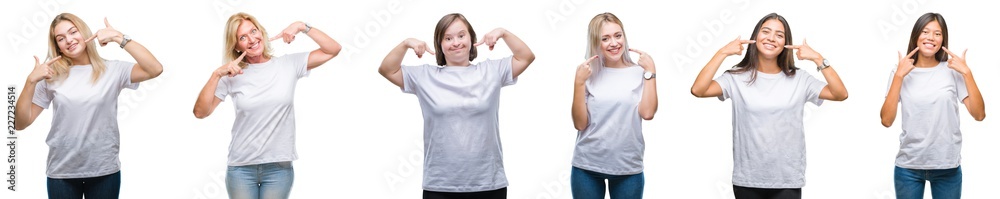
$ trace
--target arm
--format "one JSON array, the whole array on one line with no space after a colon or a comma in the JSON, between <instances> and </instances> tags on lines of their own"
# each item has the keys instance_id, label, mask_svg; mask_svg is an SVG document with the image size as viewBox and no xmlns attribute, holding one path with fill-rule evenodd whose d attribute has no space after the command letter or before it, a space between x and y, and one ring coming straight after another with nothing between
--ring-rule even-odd
<instances>
[{"instance_id":1,"label":"arm","mask_svg":"<svg viewBox=\"0 0 1000 199\"><path fill-rule=\"evenodd\" d=\"M35 93L37 83L42 80L51 78L50 64L60 59L61 55L47 61L43 64L40 64L37 55L35 58L35 66L33 70L29 75L25 83L21 93L15 106L15 130L22 130L31 125L33 122L44 109L38 105L33 103L33 97Z\"/></svg>"},{"instance_id":2,"label":"arm","mask_svg":"<svg viewBox=\"0 0 1000 199\"><path fill-rule=\"evenodd\" d=\"M308 59L307 69L311 70L325 63L337 55L338 55L342 47L339 43L320 30L314 27L308 28L304 22L298 21L293 23L277 35L271 38L270 41L281 39L286 43L290 43L295 39L295 35L303 31L308 31L304 33L317 43L320 47L317 49L310 52Z\"/></svg>"},{"instance_id":3,"label":"arm","mask_svg":"<svg viewBox=\"0 0 1000 199\"><path fill-rule=\"evenodd\" d=\"M725 58L731 55L741 55L743 50L743 44L756 43L752 40L742 40L738 37L729 43L717 52L707 64L703 68L697 77L691 89L692 95L702 98L709 97L716 97L722 95L722 90L718 83L712 77L718 70Z\"/></svg>"},{"instance_id":4,"label":"arm","mask_svg":"<svg viewBox=\"0 0 1000 199\"><path fill-rule=\"evenodd\" d=\"M656 78L652 78L648 80L644 80L642 95L639 103L638 110L640 117L645 120L651 120L654 116L658 107L658 97L656 87ZM629 50L637 53L640 55L638 63L646 72L656 73L655 64L651 57L646 52L631 48Z\"/></svg>"},{"instance_id":5,"label":"arm","mask_svg":"<svg viewBox=\"0 0 1000 199\"><path fill-rule=\"evenodd\" d=\"M528 46L514 34L502 28L498 28L484 35L482 39L473 46L478 46L486 43L491 51L498 39L502 38L513 53L512 64L512 68L513 78L516 79L519 75L525 71L528 66L532 63L535 58L535 56Z\"/></svg>"},{"instance_id":6,"label":"arm","mask_svg":"<svg viewBox=\"0 0 1000 199\"><path fill-rule=\"evenodd\" d=\"M246 54L245 50L241 55L241 56L234 60L223 65L213 72L213 74L200 92L198 97L194 106L193 112L196 118L203 119L213 113L215 108L220 104L222 100L215 96L215 92L217 89L218 84L222 77L227 75L233 77L239 74L242 74L242 70L238 64L243 59Z\"/></svg>"},{"instance_id":7,"label":"arm","mask_svg":"<svg viewBox=\"0 0 1000 199\"><path fill-rule=\"evenodd\" d=\"M580 65L578 67L574 84L574 90L571 110L571 114L575 128L579 131L585 130L589 125L589 115L586 103L586 88L585 83L591 74L590 63L599 56L595 55Z\"/></svg>"},{"instance_id":8,"label":"arm","mask_svg":"<svg viewBox=\"0 0 1000 199\"><path fill-rule=\"evenodd\" d=\"M379 73L389 81L398 87L403 88L403 75L401 71L401 63L406 53L407 49L413 49L419 59L425 52L435 56L434 51L424 42L413 38L409 38L400 43L389 52L383 60L378 70Z\"/></svg>"},{"instance_id":9,"label":"arm","mask_svg":"<svg viewBox=\"0 0 1000 199\"><path fill-rule=\"evenodd\" d=\"M913 64L914 60L910 59L919 49L915 49L906 56L904 58L901 54L897 53L899 61L887 94L880 113L881 122L884 127L890 127L893 123L896 117L899 101L901 87L904 77L915 67Z\"/></svg>"},{"instance_id":10,"label":"arm","mask_svg":"<svg viewBox=\"0 0 1000 199\"><path fill-rule=\"evenodd\" d=\"M840 101L847 99L848 93L842 81L839 76L831 66L822 70L821 72L824 76L828 84L822 89L818 98L827 100ZM791 49L796 49L796 57L800 60L812 60L818 67L822 67L823 61L824 60L823 56L814 50L807 44L805 39L801 45L787 45L784 47Z\"/></svg>"},{"instance_id":11,"label":"arm","mask_svg":"<svg viewBox=\"0 0 1000 199\"><path fill-rule=\"evenodd\" d=\"M164 71L162 65L151 53L151 52L138 42L129 40L123 48L127 52L136 60L137 64L134 65L130 77L131 82L137 83L157 77ZM103 46L110 42L114 42L120 44L124 41L124 35L120 32L113 28L105 17L104 21L106 28L99 30L84 42L88 43L96 38L102 47Z\"/></svg>"},{"instance_id":12,"label":"arm","mask_svg":"<svg viewBox=\"0 0 1000 199\"><path fill-rule=\"evenodd\" d=\"M965 60L967 49L964 51L962 56L953 53L945 47L941 48L951 56L948 62L948 66L953 69L962 74L963 80L966 85L968 96L962 100L970 114L971 114L976 121L982 121L985 117L985 107L983 98L974 79L971 71L968 67Z\"/></svg>"}]
</instances>

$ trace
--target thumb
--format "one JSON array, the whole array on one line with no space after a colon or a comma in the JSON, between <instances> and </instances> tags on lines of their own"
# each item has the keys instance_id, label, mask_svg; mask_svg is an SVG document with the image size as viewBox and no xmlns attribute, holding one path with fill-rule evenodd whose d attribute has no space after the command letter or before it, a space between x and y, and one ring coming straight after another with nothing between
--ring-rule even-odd
<instances>
[{"instance_id":1,"label":"thumb","mask_svg":"<svg viewBox=\"0 0 1000 199\"><path fill-rule=\"evenodd\" d=\"M37 56L33 56L35 61L35 65L39 65L40 63L39 58Z\"/></svg>"},{"instance_id":2,"label":"thumb","mask_svg":"<svg viewBox=\"0 0 1000 199\"><path fill-rule=\"evenodd\" d=\"M107 17L104 18L104 23L106 26L107 27L112 27L109 23L107 19Z\"/></svg>"}]
</instances>

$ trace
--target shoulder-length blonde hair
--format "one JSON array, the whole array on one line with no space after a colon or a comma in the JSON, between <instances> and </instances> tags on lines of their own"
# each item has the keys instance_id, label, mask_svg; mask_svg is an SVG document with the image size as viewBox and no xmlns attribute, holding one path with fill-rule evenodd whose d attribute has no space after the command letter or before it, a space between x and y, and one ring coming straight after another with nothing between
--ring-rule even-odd
<instances>
[{"instance_id":1,"label":"shoulder-length blonde hair","mask_svg":"<svg viewBox=\"0 0 1000 199\"><path fill-rule=\"evenodd\" d=\"M53 73L52 78L46 81L53 82L57 82L65 79L69 74L69 70L72 64L71 60L61 51L56 40L54 29L61 22L66 21L72 23L82 35L84 39L90 38L93 33L89 28L85 22L75 15L68 13L61 13L52 20L50 27L50 35L48 43L48 59L59 56L64 56L59 60L54 62L50 65ZM102 75L106 68L104 60L99 55L97 50L96 41L85 42L87 56L91 63L93 71L92 76L92 83L96 82Z\"/></svg>"},{"instance_id":2,"label":"shoulder-length blonde hair","mask_svg":"<svg viewBox=\"0 0 1000 199\"><path fill-rule=\"evenodd\" d=\"M256 18L244 12L240 12L232 15L228 20L224 32L224 42L225 40L223 55L223 62L224 64L232 61L239 57L241 53L236 51L236 46L239 41L237 33L238 28L244 20L250 21L258 30L262 36L262 41L260 42L264 47L263 56L267 59L271 58L272 50L268 41L269 37L263 26L261 26ZM247 64L244 59L239 62L239 67L245 68Z\"/></svg>"},{"instance_id":3,"label":"shoulder-length blonde hair","mask_svg":"<svg viewBox=\"0 0 1000 199\"><path fill-rule=\"evenodd\" d=\"M605 58L601 46L601 31L605 23L605 22L617 24L622 28L622 34L625 39L623 43L622 50L623 53L621 58L626 64L633 65L637 64L630 58L628 40L622 21L613 14L609 12L605 12L597 15L591 20L588 27L587 48L586 56L583 58L588 59L596 55L599 57L591 63L591 68L592 72L591 77L595 77L606 65L604 62Z\"/></svg>"}]
</instances>

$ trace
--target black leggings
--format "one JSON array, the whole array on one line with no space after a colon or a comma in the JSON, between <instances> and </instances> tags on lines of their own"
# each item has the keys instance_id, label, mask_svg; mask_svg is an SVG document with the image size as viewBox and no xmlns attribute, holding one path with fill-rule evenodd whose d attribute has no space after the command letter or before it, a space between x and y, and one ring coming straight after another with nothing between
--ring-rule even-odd
<instances>
[{"instance_id":1,"label":"black leggings","mask_svg":"<svg viewBox=\"0 0 1000 199\"><path fill-rule=\"evenodd\" d=\"M774 189L756 188L736 186L734 184L733 188L734 194L736 199L801 199L801 188L791 189Z\"/></svg>"},{"instance_id":2,"label":"black leggings","mask_svg":"<svg viewBox=\"0 0 1000 199\"><path fill-rule=\"evenodd\" d=\"M490 191L474 192L463 192L459 193L453 192L438 192L423 190L423 199L506 199L507 193L507 187L499 189Z\"/></svg>"}]
</instances>

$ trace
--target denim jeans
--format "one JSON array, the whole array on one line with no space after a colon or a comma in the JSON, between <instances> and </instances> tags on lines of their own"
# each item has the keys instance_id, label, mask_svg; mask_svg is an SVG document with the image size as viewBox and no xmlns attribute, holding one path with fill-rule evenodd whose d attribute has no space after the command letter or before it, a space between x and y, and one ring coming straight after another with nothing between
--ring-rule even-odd
<instances>
[{"instance_id":1,"label":"denim jeans","mask_svg":"<svg viewBox=\"0 0 1000 199\"><path fill-rule=\"evenodd\" d=\"M47 185L48 197L51 199L80 199L85 197L88 199L118 199L121 185L121 171L111 174L97 177L83 178L61 179L47 178Z\"/></svg>"},{"instance_id":2,"label":"denim jeans","mask_svg":"<svg viewBox=\"0 0 1000 199\"><path fill-rule=\"evenodd\" d=\"M610 175L586 170L575 167L572 167L571 176L571 191L574 199L603 199L605 195L605 180L607 180L607 190L609 190L611 199L641 199L643 194L644 184L644 175L641 173L630 175Z\"/></svg>"},{"instance_id":3,"label":"denim jeans","mask_svg":"<svg viewBox=\"0 0 1000 199\"><path fill-rule=\"evenodd\" d=\"M896 166L894 173L894 182L897 199L922 199L924 193L925 181L931 182L931 191L933 199L957 199L961 197L962 176L961 167L949 169L924 170L916 169L907 169Z\"/></svg>"},{"instance_id":4,"label":"denim jeans","mask_svg":"<svg viewBox=\"0 0 1000 199\"><path fill-rule=\"evenodd\" d=\"M227 191L231 199L285 199L289 197L294 178L294 172L291 162L276 162L262 164L239 166L231 166L227 167L226 182Z\"/></svg>"}]
</instances>

